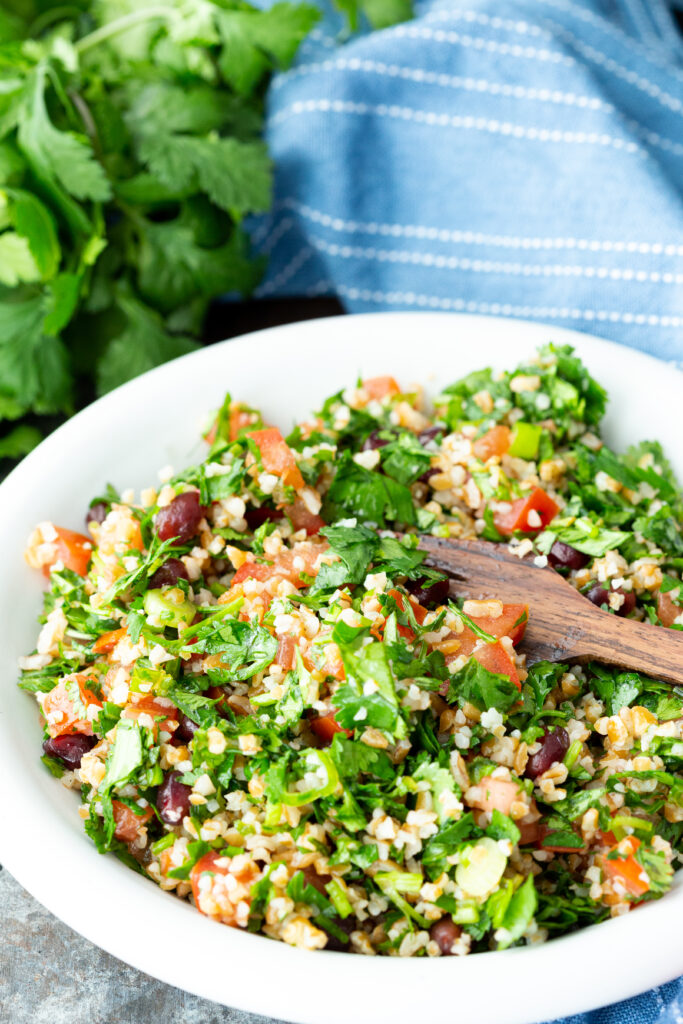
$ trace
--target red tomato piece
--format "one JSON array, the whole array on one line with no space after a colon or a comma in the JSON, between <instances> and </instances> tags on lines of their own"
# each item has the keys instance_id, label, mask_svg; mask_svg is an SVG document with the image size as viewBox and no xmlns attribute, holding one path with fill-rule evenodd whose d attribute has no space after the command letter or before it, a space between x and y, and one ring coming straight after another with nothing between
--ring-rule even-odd
<instances>
[{"instance_id":1,"label":"red tomato piece","mask_svg":"<svg viewBox=\"0 0 683 1024\"><path fill-rule=\"evenodd\" d=\"M663 593L659 592L657 596L657 615L664 626L671 627L679 615L683 614L683 607L676 605L668 593Z\"/></svg>"},{"instance_id":2,"label":"red tomato piece","mask_svg":"<svg viewBox=\"0 0 683 1024\"><path fill-rule=\"evenodd\" d=\"M264 468L268 472L280 477L284 486L292 486L296 490L301 490L304 486L304 481L298 468L292 451L277 428L267 428L262 430L249 432L246 436L252 439L259 449Z\"/></svg>"},{"instance_id":3,"label":"red tomato piece","mask_svg":"<svg viewBox=\"0 0 683 1024\"><path fill-rule=\"evenodd\" d=\"M49 578L51 566L60 560L66 568L84 577L87 573L88 566L92 553L92 543L90 539L82 534L59 527L55 527L57 538L53 543L55 548L55 556L52 562L43 566L43 574Z\"/></svg>"},{"instance_id":4,"label":"red tomato piece","mask_svg":"<svg viewBox=\"0 0 683 1024\"><path fill-rule=\"evenodd\" d=\"M199 909L199 899L200 895L199 884L199 879L204 872L227 875L229 870L229 865L226 858L221 856L218 852L212 850L201 857L195 864L190 873L190 879L196 904ZM215 865L218 860L227 862L219 866Z\"/></svg>"},{"instance_id":5,"label":"red tomato piece","mask_svg":"<svg viewBox=\"0 0 683 1024\"><path fill-rule=\"evenodd\" d=\"M520 642L524 635L528 619L528 605L516 604L504 604L502 613L499 617L485 616L469 616L475 624L485 632L499 639L505 636L509 636L514 645ZM465 632L472 635L476 641L476 636L467 626Z\"/></svg>"},{"instance_id":6,"label":"red tomato piece","mask_svg":"<svg viewBox=\"0 0 683 1024\"><path fill-rule=\"evenodd\" d=\"M484 668L493 673L507 676L520 691L521 683L513 660L500 643L486 644L474 651L473 656Z\"/></svg>"},{"instance_id":7,"label":"red tomato piece","mask_svg":"<svg viewBox=\"0 0 683 1024\"><path fill-rule=\"evenodd\" d=\"M485 462L493 456L501 456L509 450L511 442L511 433L509 427L502 425L497 425L492 428L482 436L474 441L473 448L475 456Z\"/></svg>"},{"instance_id":8,"label":"red tomato piece","mask_svg":"<svg viewBox=\"0 0 683 1024\"><path fill-rule=\"evenodd\" d=\"M98 654L107 653L111 653L117 645L126 635L126 628L122 628L102 634L93 645L93 653Z\"/></svg>"},{"instance_id":9,"label":"red tomato piece","mask_svg":"<svg viewBox=\"0 0 683 1024\"><path fill-rule=\"evenodd\" d=\"M119 841L130 843L137 838L140 827L153 817L153 812L151 808L144 809L140 808L141 814L137 814L119 800L113 799L112 804L114 818L116 825L114 835Z\"/></svg>"},{"instance_id":10,"label":"red tomato piece","mask_svg":"<svg viewBox=\"0 0 683 1024\"><path fill-rule=\"evenodd\" d=\"M293 669L295 664L296 658L297 642L295 638L288 635L278 637L279 642L276 661L285 671L289 671Z\"/></svg>"},{"instance_id":11,"label":"red tomato piece","mask_svg":"<svg viewBox=\"0 0 683 1024\"><path fill-rule=\"evenodd\" d=\"M264 581L276 576L289 580L294 586L299 587L304 585L302 574L313 577L319 572L316 564L319 555L326 549L327 545L319 542L302 542L291 549L283 549L273 563L245 562L236 572L233 578L233 587L247 579L255 579Z\"/></svg>"},{"instance_id":12,"label":"red tomato piece","mask_svg":"<svg viewBox=\"0 0 683 1024\"><path fill-rule=\"evenodd\" d=\"M283 510L290 520L295 531L304 529L309 537L318 534L321 528L325 525L325 521L318 515L310 512L303 501L298 496L291 505L283 506Z\"/></svg>"},{"instance_id":13,"label":"red tomato piece","mask_svg":"<svg viewBox=\"0 0 683 1024\"><path fill-rule=\"evenodd\" d=\"M613 881L620 883L629 894L635 897L642 897L650 890L650 883L644 868L636 859L635 854L641 844L639 839L633 836L628 836L610 850L619 854L614 860L605 855L601 860L601 866L605 875Z\"/></svg>"},{"instance_id":14,"label":"red tomato piece","mask_svg":"<svg viewBox=\"0 0 683 1024\"><path fill-rule=\"evenodd\" d=\"M350 738L353 734L352 730L343 729L336 720L334 711L326 715L315 718L310 721L310 728L324 743L330 745L336 733L343 732Z\"/></svg>"},{"instance_id":15,"label":"red tomato piece","mask_svg":"<svg viewBox=\"0 0 683 1024\"><path fill-rule=\"evenodd\" d=\"M93 705L101 709L102 703L86 684L90 680L85 676L77 676L69 681L69 688L63 679L52 691L45 695L43 702L43 711L48 724L48 731L51 737L77 733L85 735L93 735L92 725L87 716L87 708ZM75 684L77 691L73 690L71 684ZM69 694L70 689L75 699Z\"/></svg>"},{"instance_id":16,"label":"red tomato piece","mask_svg":"<svg viewBox=\"0 0 683 1024\"><path fill-rule=\"evenodd\" d=\"M400 393L400 389L398 384L392 376L380 376L363 380L362 386L370 400L380 400L387 396L395 395Z\"/></svg>"},{"instance_id":17,"label":"red tomato piece","mask_svg":"<svg viewBox=\"0 0 683 1024\"><path fill-rule=\"evenodd\" d=\"M536 487L528 495L510 503L501 503L501 508L494 513L494 523L499 532L508 536L517 530L535 533L547 527L559 510L559 506L542 488ZM536 512L540 520L539 526L529 523L529 515Z\"/></svg>"},{"instance_id":18,"label":"red tomato piece","mask_svg":"<svg viewBox=\"0 0 683 1024\"><path fill-rule=\"evenodd\" d=\"M523 639L528 619L528 606L520 604L503 604L503 610L500 616L495 618L490 616L470 616L473 622L485 632L499 639L505 636L509 636L515 646ZM457 657L463 654L470 655L479 639L473 630L466 625L463 632L458 634L452 634L452 638L460 641L460 647L457 652Z\"/></svg>"},{"instance_id":19,"label":"red tomato piece","mask_svg":"<svg viewBox=\"0 0 683 1024\"><path fill-rule=\"evenodd\" d=\"M143 714L150 716L154 721L154 734L156 737L157 729L171 733L175 730L179 710L173 706L170 701L148 695L142 695L127 705L122 713L122 717L137 720Z\"/></svg>"},{"instance_id":20,"label":"red tomato piece","mask_svg":"<svg viewBox=\"0 0 683 1024\"><path fill-rule=\"evenodd\" d=\"M328 643L325 647L325 661L322 667L322 671L326 674L340 681L344 681L346 678L344 666L339 649L335 643ZM307 665L310 671L314 666L310 661Z\"/></svg>"},{"instance_id":21,"label":"red tomato piece","mask_svg":"<svg viewBox=\"0 0 683 1024\"><path fill-rule=\"evenodd\" d=\"M274 568L273 563L263 562L247 561L237 570L233 578L232 585L234 586L243 582L247 579L254 579L264 581L270 578L274 573Z\"/></svg>"},{"instance_id":22,"label":"red tomato piece","mask_svg":"<svg viewBox=\"0 0 683 1024\"><path fill-rule=\"evenodd\" d=\"M513 781L486 776L476 785L479 792L472 801L472 806L490 813L495 809L509 815L512 804L517 800L520 790L519 784Z\"/></svg>"},{"instance_id":23,"label":"red tomato piece","mask_svg":"<svg viewBox=\"0 0 683 1024\"><path fill-rule=\"evenodd\" d=\"M416 622L421 626L428 611L413 597L408 598L395 589L388 590L388 595L394 598L398 607L405 612L406 606L406 600L409 600ZM408 643L412 643L416 639L416 635L411 627L398 624L397 631Z\"/></svg>"}]
</instances>

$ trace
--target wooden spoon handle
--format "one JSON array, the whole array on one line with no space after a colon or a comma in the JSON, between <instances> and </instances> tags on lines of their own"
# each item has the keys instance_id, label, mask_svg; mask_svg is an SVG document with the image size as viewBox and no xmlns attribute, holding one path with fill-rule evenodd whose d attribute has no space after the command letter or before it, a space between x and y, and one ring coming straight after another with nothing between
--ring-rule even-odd
<instances>
[{"instance_id":1,"label":"wooden spoon handle","mask_svg":"<svg viewBox=\"0 0 683 1024\"><path fill-rule=\"evenodd\" d=\"M619 617L602 611L599 622L596 615L592 631L583 631L572 653L582 661L593 660L637 671L670 683L683 685L683 632Z\"/></svg>"}]
</instances>

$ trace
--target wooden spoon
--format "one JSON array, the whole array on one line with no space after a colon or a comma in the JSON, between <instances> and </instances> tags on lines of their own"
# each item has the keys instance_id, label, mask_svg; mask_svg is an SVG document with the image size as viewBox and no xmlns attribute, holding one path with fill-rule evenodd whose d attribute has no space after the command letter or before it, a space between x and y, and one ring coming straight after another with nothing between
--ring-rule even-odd
<instances>
[{"instance_id":1,"label":"wooden spoon","mask_svg":"<svg viewBox=\"0 0 683 1024\"><path fill-rule=\"evenodd\" d=\"M529 623L520 649L526 653L528 665L540 660L585 662L592 660L637 671L670 683L683 684L683 632L640 622L609 613L593 604L552 568L535 566L533 554L520 558L510 552L507 545L475 540L442 539L423 535L418 546L430 555L426 563L449 575L453 594L473 599L497 598L506 603L525 603L530 606Z\"/></svg>"}]
</instances>

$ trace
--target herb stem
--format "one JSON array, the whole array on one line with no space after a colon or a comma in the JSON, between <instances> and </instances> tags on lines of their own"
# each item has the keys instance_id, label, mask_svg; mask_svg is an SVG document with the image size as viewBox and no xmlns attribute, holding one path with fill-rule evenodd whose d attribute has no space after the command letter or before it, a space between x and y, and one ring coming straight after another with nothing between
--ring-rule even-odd
<instances>
[{"instance_id":1,"label":"herb stem","mask_svg":"<svg viewBox=\"0 0 683 1024\"><path fill-rule=\"evenodd\" d=\"M170 22L175 16L175 12L167 7L158 6L136 11L114 20L83 37L75 43L75 49L80 54L96 46L114 36L147 21L158 19Z\"/></svg>"}]
</instances>

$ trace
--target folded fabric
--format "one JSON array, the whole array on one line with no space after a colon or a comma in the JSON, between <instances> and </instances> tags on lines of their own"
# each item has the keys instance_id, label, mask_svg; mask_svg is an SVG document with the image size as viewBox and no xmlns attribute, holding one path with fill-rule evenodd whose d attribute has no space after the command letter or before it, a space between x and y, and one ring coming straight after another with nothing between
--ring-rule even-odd
<instances>
[{"instance_id":1,"label":"folded fabric","mask_svg":"<svg viewBox=\"0 0 683 1024\"><path fill-rule=\"evenodd\" d=\"M327 10L323 23L302 46L296 67L274 80L269 99L268 138L277 168L274 212L254 227L254 244L270 261L261 296L338 294L350 312L390 309L451 310L526 318L600 334L668 359L683 360L683 43L664 0L434 0L419 0L414 20L385 31L348 38L338 15ZM683 1020L683 978L628 1002L562 1020L562 1024L677 1024Z\"/></svg>"},{"instance_id":2,"label":"folded fabric","mask_svg":"<svg viewBox=\"0 0 683 1024\"><path fill-rule=\"evenodd\" d=\"M670 359L683 359L683 42L663 0L457 0L418 0L415 19L387 30L349 38L341 36L343 21L331 12L302 46L297 66L274 80L269 99L268 136L276 166L275 211L254 230L255 245L271 259L261 296L337 294L351 312L391 309L451 310L526 318L600 334Z\"/></svg>"}]
</instances>

